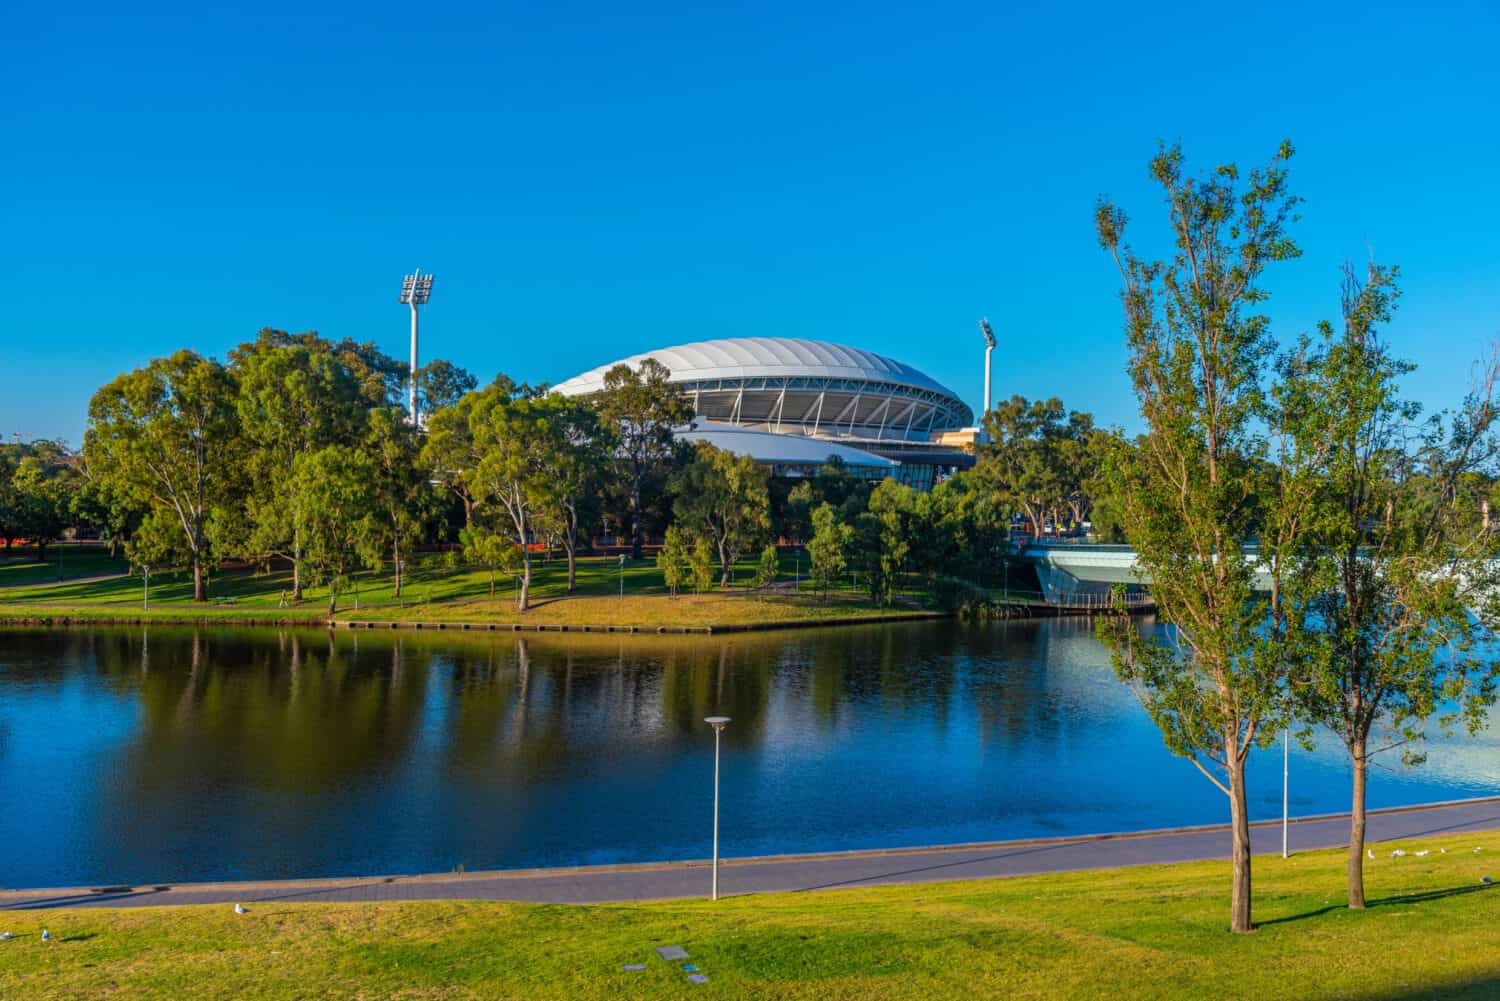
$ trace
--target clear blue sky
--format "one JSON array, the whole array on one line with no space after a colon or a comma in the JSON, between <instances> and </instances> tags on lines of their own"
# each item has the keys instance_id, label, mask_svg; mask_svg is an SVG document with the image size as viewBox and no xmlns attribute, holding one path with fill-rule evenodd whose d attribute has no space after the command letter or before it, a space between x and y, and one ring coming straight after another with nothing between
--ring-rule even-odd
<instances>
[{"instance_id":1,"label":"clear blue sky","mask_svg":"<svg viewBox=\"0 0 1500 1001\"><path fill-rule=\"evenodd\" d=\"M0 355L0 432L81 440L89 394L112 375L184 345L218 356L265 325L373 340L402 355L408 321L396 298L400 276L417 265L438 275L424 323L424 356L444 355L479 374L549 382L638 350L716 336L783 335L834 340L889 354L925 370L976 403L981 392L979 315L990 315L1002 342L995 394L1055 395L1112 423L1136 424L1121 348L1117 279L1090 232L1095 197L1106 192L1132 211L1142 245L1163 217L1144 170L1158 138L1182 138L1193 164L1264 162L1284 135L1298 146L1293 185L1308 200L1297 233L1306 255L1274 276L1276 330L1287 337L1336 312L1338 263L1368 254L1404 267L1407 293L1392 340L1423 367L1409 388L1430 404L1447 404L1466 384L1470 362L1500 330L1500 17L1494 4L926 4L460 4L314 3L81 5L9 0L1 43L0 270L8 290Z\"/></svg>"}]
</instances>

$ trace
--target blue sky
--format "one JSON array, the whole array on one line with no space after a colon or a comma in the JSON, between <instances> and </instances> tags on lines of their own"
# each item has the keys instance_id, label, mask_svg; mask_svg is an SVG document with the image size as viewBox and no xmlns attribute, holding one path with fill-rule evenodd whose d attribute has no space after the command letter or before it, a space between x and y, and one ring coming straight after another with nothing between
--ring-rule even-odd
<instances>
[{"instance_id":1,"label":"blue sky","mask_svg":"<svg viewBox=\"0 0 1500 1001\"><path fill-rule=\"evenodd\" d=\"M638 350L716 336L788 335L854 344L915 364L977 404L981 389L979 315L989 314L1001 339L995 394L1051 395L1130 428L1137 422L1123 363L1116 275L1090 232L1095 197L1107 192L1133 214L1138 245L1160 243L1163 213L1144 171L1157 139L1183 139L1191 164L1264 162L1284 136L1298 145L1292 183L1307 200L1297 232L1305 257L1272 275L1275 330L1288 337L1335 313L1339 262L1368 255L1403 266L1406 294L1391 340L1422 367L1408 388L1432 406L1463 392L1471 362L1500 332L1500 8L1488 3L1156 5L834 4L435 4L73 5L9 0L1 49L0 270L9 288L0 356L0 432L81 440L89 394L112 375L184 345L218 357L265 325L373 340L402 355L408 320L395 298L401 275L417 265L438 275L424 323L424 356L444 355L478 373L550 382Z\"/></svg>"}]
</instances>

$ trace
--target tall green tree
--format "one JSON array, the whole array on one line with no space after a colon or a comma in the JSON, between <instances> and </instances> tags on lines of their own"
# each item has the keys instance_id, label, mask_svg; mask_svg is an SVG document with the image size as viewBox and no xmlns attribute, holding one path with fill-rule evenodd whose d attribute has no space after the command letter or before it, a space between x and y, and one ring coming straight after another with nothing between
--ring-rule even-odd
<instances>
[{"instance_id":1,"label":"tall green tree","mask_svg":"<svg viewBox=\"0 0 1500 1001\"><path fill-rule=\"evenodd\" d=\"M333 444L352 445L363 437L366 413L383 402L382 394L374 390L362 362L351 363L351 354L314 334L291 335L267 327L253 340L231 351L231 369L238 385L237 414L247 447L246 458L250 473L243 525L236 519L216 522L216 528L227 549L253 559L281 558L292 565L292 600L303 598L303 545L290 514L298 502L288 494L295 482L291 470L299 457Z\"/></svg>"},{"instance_id":2,"label":"tall green tree","mask_svg":"<svg viewBox=\"0 0 1500 1001\"><path fill-rule=\"evenodd\" d=\"M77 461L60 443L45 441L32 442L24 451L11 474L11 517L18 531L37 547L39 560L46 562L46 546L63 537L64 532L75 524L73 505L83 485Z\"/></svg>"},{"instance_id":3,"label":"tall green tree","mask_svg":"<svg viewBox=\"0 0 1500 1001\"><path fill-rule=\"evenodd\" d=\"M371 461L374 471L373 489L380 516L377 537L383 548L391 553L394 595L399 599L403 590L405 561L420 539L429 506L430 490L426 472L420 463L421 443L417 429L409 423L403 411L393 406L370 410L367 430L362 446Z\"/></svg>"},{"instance_id":4,"label":"tall green tree","mask_svg":"<svg viewBox=\"0 0 1500 1001\"><path fill-rule=\"evenodd\" d=\"M911 546L911 518L916 492L890 478L880 482L871 493L867 511L858 517L855 527L856 537L872 600L878 606L884 607L893 604L901 573L905 569Z\"/></svg>"},{"instance_id":5,"label":"tall green tree","mask_svg":"<svg viewBox=\"0 0 1500 1001\"><path fill-rule=\"evenodd\" d=\"M1068 413L1058 399L1029 401L1019 395L995 405L984 417L985 439L978 449L978 460L971 476L1024 514L1030 523L1034 539L1042 536L1047 517L1066 503L1072 491L1068 434L1071 426Z\"/></svg>"},{"instance_id":6,"label":"tall green tree","mask_svg":"<svg viewBox=\"0 0 1500 1001\"><path fill-rule=\"evenodd\" d=\"M1266 266L1298 255L1288 229L1298 200L1288 193L1286 162L1293 152L1286 143L1269 166L1244 176L1227 164L1198 179L1185 174L1180 147L1161 148L1149 171L1164 193L1174 253L1169 260L1150 260L1137 255L1125 240L1126 214L1103 200L1095 211L1099 240L1119 267L1130 373L1146 429L1138 447L1117 454L1124 521L1168 638L1146 637L1122 617L1107 619L1099 629L1120 678L1131 687L1160 729L1169 750L1188 759L1224 793L1230 805L1233 873L1230 922L1233 932L1251 932L1251 847L1245 775L1247 755L1279 726L1286 666L1280 646L1286 630L1282 611L1257 598L1252 588L1252 562L1243 548L1253 540L1254 468L1266 449L1256 424L1262 401L1262 373L1273 351L1262 281Z\"/></svg>"},{"instance_id":7,"label":"tall green tree","mask_svg":"<svg viewBox=\"0 0 1500 1001\"><path fill-rule=\"evenodd\" d=\"M212 506L231 502L239 486L243 455L236 404L236 388L231 374L219 363L185 350L114 379L95 393L90 403L84 451L90 470L108 487L155 510L167 512L182 532L193 576L195 601L206 601L205 571L209 557L209 541L204 529Z\"/></svg>"},{"instance_id":8,"label":"tall green tree","mask_svg":"<svg viewBox=\"0 0 1500 1001\"><path fill-rule=\"evenodd\" d=\"M806 545L811 564L811 575L825 599L829 589L842 577L847 565L847 556L854 539L854 527L841 521L833 506L825 501L812 512L812 534Z\"/></svg>"},{"instance_id":9,"label":"tall green tree","mask_svg":"<svg viewBox=\"0 0 1500 1001\"><path fill-rule=\"evenodd\" d=\"M577 562L581 526L595 506L593 502L610 474L614 442L612 429L600 423L596 410L586 401L554 394L548 397L546 405L551 415L549 425L553 433L552 445L543 456L546 466L544 473L551 481L550 495L556 499L553 507L539 510L539 515L555 530L554 535L563 545L567 565L566 592L571 595L576 592Z\"/></svg>"},{"instance_id":10,"label":"tall green tree","mask_svg":"<svg viewBox=\"0 0 1500 1001\"><path fill-rule=\"evenodd\" d=\"M601 419L614 430L619 480L624 490L630 523L632 558L640 559L643 537L643 515L647 500L647 488L654 481L664 482L675 455L673 429L686 423L692 417L692 407L678 386L670 382L670 371L654 359L646 358L634 369L625 364L616 365L605 374L603 391L597 400Z\"/></svg>"},{"instance_id":11,"label":"tall green tree","mask_svg":"<svg viewBox=\"0 0 1500 1001\"><path fill-rule=\"evenodd\" d=\"M717 552L720 569L720 586L728 586L731 569L742 553L765 541L770 529L770 504L766 472L749 456L737 455L704 442L696 442L693 460L675 478L671 488L675 498L673 508L678 521L693 531L711 538Z\"/></svg>"},{"instance_id":12,"label":"tall green tree","mask_svg":"<svg viewBox=\"0 0 1500 1001\"><path fill-rule=\"evenodd\" d=\"M714 570L714 560L713 547L706 536L700 534L694 540L689 561L689 570L695 592L700 593L707 591L713 586Z\"/></svg>"},{"instance_id":13,"label":"tall green tree","mask_svg":"<svg viewBox=\"0 0 1500 1001\"><path fill-rule=\"evenodd\" d=\"M379 506L374 487L376 476L375 464L363 449L349 446L333 445L297 457L292 474L292 514L299 536L304 540L306 564L316 579L329 588L328 617L335 615L339 598L360 566L376 566L382 553Z\"/></svg>"},{"instance_id":14,"label":"tall green tree","mask_svg":"<svg viewBox=\"0 0 1500 1001\"><path fill-rule=\"evenodd\" d=\"M1310 498L1285 597L1297 628L1293 632L1296 668L1291 688L1302 716L1334 733L1351 759L1351 821L1347 863L1347 906L1363 909L1368 768L1377 755L1400 748L1415 762L1427 725L1480 727L1495 696L1498 661L1485 647L1473 606L1489 620L1499 534L1484 527L1481 509L1486 496L1462 488L1495 461L1496 359L1481 367L1475 391L1450 419L1422 419L1419 406L1400 397L1399 380L1414 367L1393 357L1379 330L1389 323L1398 294L1396 269L1371 264L1363 281L1347 266L1342 292L1342 325L1321 324L1317 339L1304 342L1283 360L1270 425L1287 443L1282 479L1306 482ZM1372 745L1372 732L1386 735Z\"/></svg>"},{"instance_id":15,"label":"tall green tree","mask_svg":"<svg viewBox=\"0 0 1500 1001\"><path fill-rule=\"evenodd\" d=\"M429 415L440 409L452 407L464 396L477 388L477 380L470 372L444 359L436 359L419 368L416 373L418 408L420 413Z\"/></svg>"},{"instance_id":16,"label":"tall green tree","mask_svg":"<svg viewBox=\"0 0 1500 1001\"><path fill-rule=\"evenodd\" d=\"M656 564L662 573L664 582L673 598L677 595L681 586L687 581L690 568L690 558L687 544L680 529L673 524L667 528L663 545L657 555Z\"/></svg>"},{"instance_id":17,"label":"tall green tree","mask_svg":"<svg viewBox=\"0 0 1500 1001\"><path fill-rule=\"evenodd\" d=\"M478 523L471 523L463 528L460 533L461 552L466 561L486 568L489 574L489 598L495 598L496 572L513 570L520 565L521 555L509 531L497 531Z\"/></svg>"}]
</instances>

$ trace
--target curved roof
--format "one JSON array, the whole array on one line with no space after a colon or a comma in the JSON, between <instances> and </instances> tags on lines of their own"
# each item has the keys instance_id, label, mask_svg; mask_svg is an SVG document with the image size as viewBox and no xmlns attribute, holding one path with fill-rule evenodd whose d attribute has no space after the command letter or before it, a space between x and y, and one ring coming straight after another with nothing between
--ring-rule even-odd
<instances>
[{"instance_id":1,"label":"curved roof","mask_svg":"<svg viewBox=\"0 0 1500 1001\"><path fill-rule=\"evenodd\" d=\"M959 396L921 371L890 358L859 349L826 342L794 338L756 337L702 341L644 352L599 367L558 384L552 389L565 395L587 395L602 390L605 372L622 362L634 367L648 357L653 358L670 370L673 382L693 382L705 380L749 378L841 378L894 383L947 395L959 402Z\"/></svg>"}]
</instances>

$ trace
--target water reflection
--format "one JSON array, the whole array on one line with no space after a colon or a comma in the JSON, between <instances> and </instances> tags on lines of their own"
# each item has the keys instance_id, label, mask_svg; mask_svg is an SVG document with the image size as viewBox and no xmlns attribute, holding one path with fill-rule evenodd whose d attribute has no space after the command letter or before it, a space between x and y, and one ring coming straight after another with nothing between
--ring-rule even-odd
<instances>
[{"instance_id":1,"label":"water reflection","mask_svg":"<svg viewBox=\"0 0 1500 1001\"><path fill-rule=\"evenodd\" d=\"M934 623L730 637L660 638L582 635L329 633L175 629L9 630L0 633L0 787L13 807L0 815L0 885L21 886L70 883L384 873L703 856L706 850L711 736L701 719L720 710L734 718L724 742L724 848L730 854L884 846L1124 829L1221 820L1223 800L1190 766L1167 755L1153 726L1111 673L1085 622L1060 621L972 626ZM1490 793L1500 784L1500 755L1492 733L1436 746L1425 770L1376 774L1371 792L1377 805ZM1297 812L1338 809L1344 801L1348 772L1331 741L1325 752L1293 755ZM1280 814L1280 754L1254 767L1251 800L1262 815Z\"/></svg>"}]
</instances>

